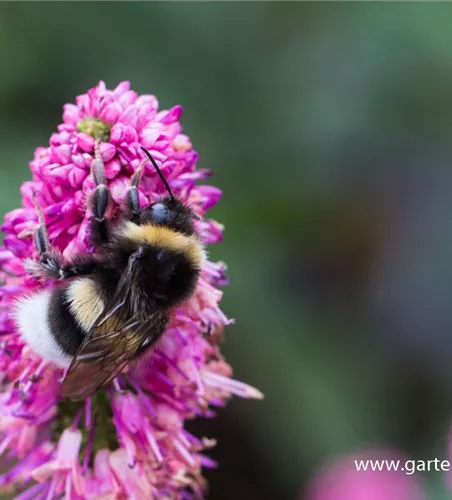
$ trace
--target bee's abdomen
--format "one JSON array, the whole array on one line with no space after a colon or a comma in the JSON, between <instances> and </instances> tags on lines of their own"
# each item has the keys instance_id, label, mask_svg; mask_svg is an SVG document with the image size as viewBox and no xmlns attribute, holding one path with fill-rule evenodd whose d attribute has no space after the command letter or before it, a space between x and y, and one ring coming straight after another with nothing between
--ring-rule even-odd
<instances>
[{"instance_id":1,"label":"bee's abdomen","mask_svg":"<svg viewBox=\"0 0 452 500\"><path fill-rule=\"evenodd\" d=\"M103 308L103 301L97 292L98 288L94 281L88 278L82 278L54 288L50 290L44 290L18 301L16 309L16 320L19 331L30 348L44 359L52 362L62 367L67 367L76 353L86 334L91 328Z\"/></svg>"},{"instance_id":2,"label":"bee's abdomen","mask_svg":"<svg viewBox=\"0 0 452 500\"><path fill-rule=\"evenodd\" d=\"M65 354L72 358L76 353L86 333L86 332L78 323L71 309L71 302L67 299L67 295L71 282L68 287L57 287L52 290L49 302L48 313L48 323L52 337L56 340L59 346Z\"/></svg>"},{"instance_id":3,"label":"bee's abdomen","mask_svg":"<svg viewBox=\"0 0 452 500\"><path fill-rule=\"evenodd\" d=\"M60 326L53 323L52 318L56 313L54 301L55 299L54 291L45 290L25 298L21 298L16 305L16 322L19 332L32 351L33 351L45 360L52 362L61 367L68 367L72 358L71 352L66 349L66 343L63 339L63 335L68 336L69 332L57 329ZM76 341L74 343L70 351L74 350Z\"/></svg>"},{"instance_id":4,"label":"bee's abdomen","mask_svg":"<svg viewBox=\"0 0 452 500\"><path fill-rule=\"evenodd\" d=\"M96 320L102 312L104 308L104 295L102 291L102 283L98 282L91 278L80 278L69 283L64 295L64 300L67 305L70 312L79 327L86 333L92 328Z\"/></svg>"}]
</instances>

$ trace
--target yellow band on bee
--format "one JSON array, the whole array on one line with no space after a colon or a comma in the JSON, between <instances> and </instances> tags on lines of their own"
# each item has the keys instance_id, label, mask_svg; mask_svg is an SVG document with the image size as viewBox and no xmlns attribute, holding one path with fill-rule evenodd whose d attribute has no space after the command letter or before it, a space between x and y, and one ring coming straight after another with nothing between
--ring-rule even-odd
<instances>
[{"instance_id":1,"label":"yellow band on bee","mask_svg":"<svg viewBox=\"0 0 452 500\"><path fill-rule=\"evenodd\" d=\"M129 221L126 222L122 231L122 235L132 241L145 243L154 246L167 249L179 253L184 254L191 264L196 268L201 268L204 261L205 256L203 247L196 235L187 236L182 233L175 231L163 226L156 226L151 224L137 225Z\"/></svg>"}]
</instances>

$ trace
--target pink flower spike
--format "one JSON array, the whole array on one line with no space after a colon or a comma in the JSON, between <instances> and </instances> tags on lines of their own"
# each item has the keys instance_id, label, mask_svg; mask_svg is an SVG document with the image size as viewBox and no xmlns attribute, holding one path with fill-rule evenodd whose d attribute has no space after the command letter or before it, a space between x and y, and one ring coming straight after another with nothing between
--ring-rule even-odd
<instances>
[{"instance_id":1,"label":"pink flower spike","mask_svg":"<svg viewBox=\"0 0 452 500\"><path fill-rule=\"evenodd\" d=\"M0 270L2 281L0 288L0 379L3 383L0 398L0 454L5 453L12 464L0 474L1 490L29 488L19 498L26 500L53 498L119 500L186 499L203 497L206 489L202 468L214 466L214 462L203 454L214 445L213 439L192 437L185 429L187 421L199 415L210 416L232 396L260 399L264 396L257 389L231 378L233 371L220 354L219 341L223 328L233 322L220 309L222 291L218 288L227 284L226 265L205 260L193 296L170 311L168 324L158 345L127 365L122 373L85 401L74 403L62 399L60 388L67 371L54 364L52 359L42 359L21 331L22 325L15 312L20 301L29 296L44 297L57 286L53 280L41 282L27 273L39 258L33 236L39 224L36 203L42 208L51 246L63 260L81 257L96 251L89 232L93 215L90 202L95 186L92 167L96 148L105 164L105 182L111 192L107 213L114 223L120 219L129 187L138 168L142 168L137 196L142 210L168 194L152 163L146 159L141 147L148 148L166 178L175 197L188 204L199 217L194 223L197 236L205 246L220 242L223 236L223 225L205 216L209 209L217 204L222 194L218 188L204 184L211 171L197 168L198 155L180 123L182 107L177 105L168 110L160 110L157 98L151 94L139 96L126 81L112 89L101 83L63 107L63 121L49 137L49 145L37 148L30 163L31 179L21 186L22 206L5 215L3 227L5 235L0 252ZM30 478L40 483L29 487Z\"/></svg>"}]
</instances>

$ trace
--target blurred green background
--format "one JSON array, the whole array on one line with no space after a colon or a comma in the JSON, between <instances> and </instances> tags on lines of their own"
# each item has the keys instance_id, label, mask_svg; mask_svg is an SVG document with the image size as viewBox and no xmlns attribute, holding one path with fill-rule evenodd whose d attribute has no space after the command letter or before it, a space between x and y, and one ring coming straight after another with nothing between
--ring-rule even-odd
<instances>
[{"instance_id":1,"label":"blurred green background","mask_svg":"<svg viewBox=\"0 0 452 500\"><path fill-rule=\"evenodd\" d=\"M28 165L35 147L46 142L61 120L62 106L103 79L110 88L127 78L138 93L155 93L164 109L180 102L184 107L183 124L201 158L198 166L215 170L212 183L224 190L224 198L211 215L226 225L225 242L210 249L212 258L228 261L231 283L224 293L223 310L238 322L227 329L224 350L238 377L260 388L267 395L263 403L235 400L213 421L193 423L193 430L220 439L212 454L220 463L220 469L208 473L212 499L297 499L324 460L377 443L401 450L418 460L445 456L452 405L452 28L452 4L294 3L213 3L1 2L0 7L0 213L7 212L20 204L19 184L29 178ZM439 472L424 476L432 500L447 498Z\"/></svg>"}]
</instances>

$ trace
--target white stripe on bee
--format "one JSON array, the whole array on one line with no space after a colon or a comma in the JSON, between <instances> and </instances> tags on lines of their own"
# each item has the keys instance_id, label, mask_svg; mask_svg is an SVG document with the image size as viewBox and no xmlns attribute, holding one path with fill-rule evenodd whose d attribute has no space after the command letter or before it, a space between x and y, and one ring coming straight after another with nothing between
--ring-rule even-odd
<instances>
[{"instance_id":1,"label":"white stripe on bee","mask_svg":"<svg viewBox=\"0 0 452 500\"><path fill-rule=\"evenodd\" d=\"M61 367L69 367L72 357L65 354L51 332L48 319L51 292L46 290L28 297L22 298L16 303L15 314L16 321L20 334L32 350L45 360L52 362Z\"/></svg>"}]
</instances>

